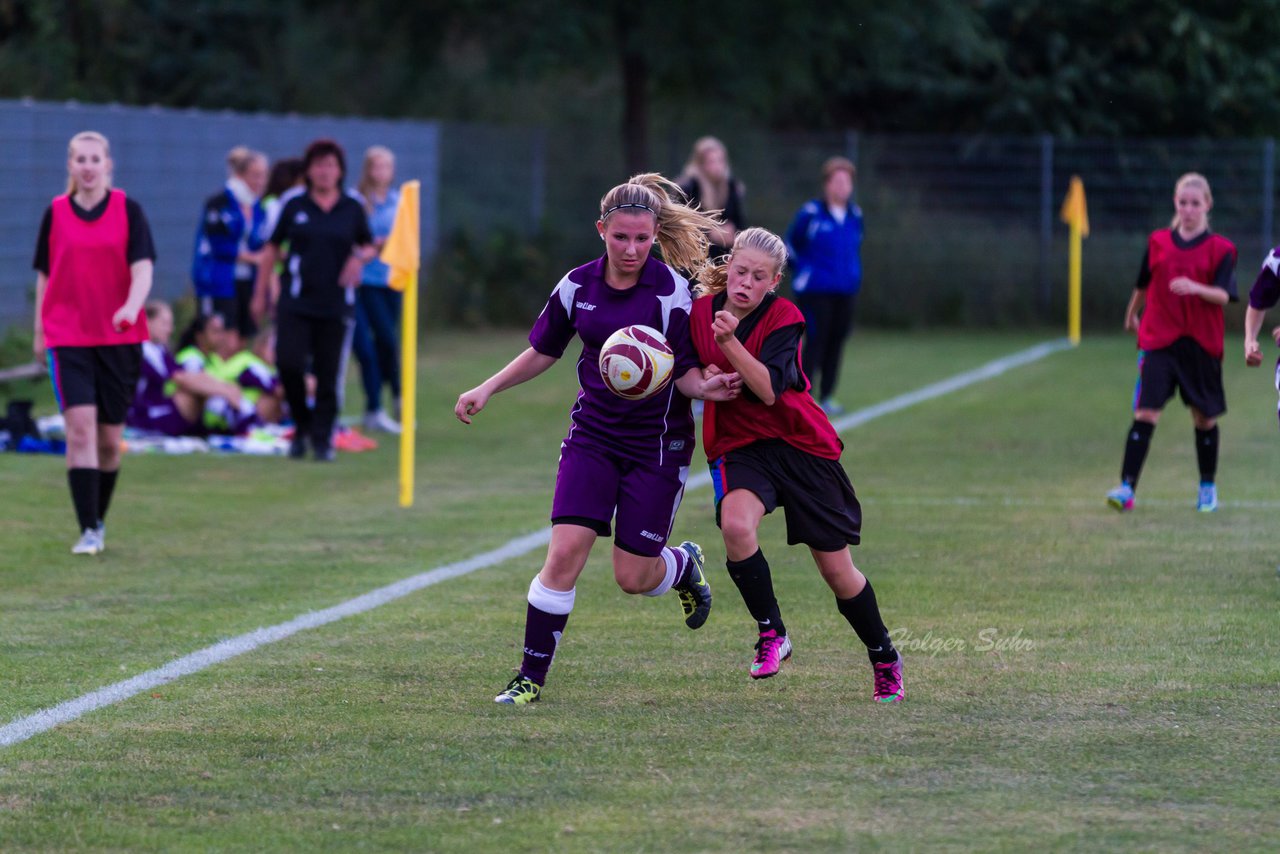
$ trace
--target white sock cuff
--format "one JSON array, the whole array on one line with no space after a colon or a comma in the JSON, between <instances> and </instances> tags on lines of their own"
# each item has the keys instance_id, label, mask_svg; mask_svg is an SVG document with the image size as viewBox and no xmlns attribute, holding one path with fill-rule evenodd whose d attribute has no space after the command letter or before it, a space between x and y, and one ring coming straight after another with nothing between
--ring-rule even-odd
<instances>
[{"instance_id":1,"label":"white sock cuff","mask_svg":"<svg viewBox=\"0 0 1280 854\"><path fill-rule=\"evenodd\" d=\"M535 607L550 614L559 615L568 615L573 609L576 593L576 587L567 591L558 591L548 588L542 584L538 576L535 576L530 585L528 596L528 602Z\"/></svg>"},{"instance_id":2,"label":"white sock cuff","mask_svg":"<svg viewBox=\"0 0 1280 854\"><path fill-rule=\"evenodd\" d=\"M654 597L663 595L670 590L674 583L678 567L676 556L670 547L664 547L661 553L666 568L664 578L653 590L645 592L644 595Z\"/></svg>"}]
</instances>

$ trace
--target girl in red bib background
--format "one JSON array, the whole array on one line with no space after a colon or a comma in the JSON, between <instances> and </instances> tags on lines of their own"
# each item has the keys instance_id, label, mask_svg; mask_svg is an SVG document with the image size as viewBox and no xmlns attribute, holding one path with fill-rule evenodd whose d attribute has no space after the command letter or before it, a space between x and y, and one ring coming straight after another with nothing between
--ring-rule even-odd
<instances>
[{"instance_id":1,"label":"girl in red bib background","mask_svg":"<svg viewBox=\"0 0 1280 854\"><path fill-rule=\"evenodd\" d=\"M1185 173L1175 184L1175 214L1170 227L1152 232L1125 317L1125 330L1137 332L1140 374L1133 405L1134 413L1124 451L1120 485L1107 494L1108 505L1122 512L1133 509L1137 483L1161 412L1176 390L1190 410L1195 430L1195 444L1200 477L1196 506L1200 512L1213 512L1219 507L1215 480L1219 449L1218 418L1227 411L1222 378L1224 339L1224 305L1237 300L1235 273L1237 250L1229 240L1209 231L1209 215L1213 202L1208 179L1197 173Z\"/></svg>"},{"instance_id":2,"label":"girl in red bib background","mask_svg":"<svg viewBox=\"0 0 1280 854\"><path fill-rule=\"evenodd\" d=\"M140 365L141 345L149 336L143 308L151 288L155 250L149 226L140 205L111 185L113 167L107 139L94 131L75 134L68 146L68 192L54 199L42 219L33 266L37 271L33 352L46 358L57 401L65 419L68 482L81 536L71 550L76 554L96 554L104 550L106 513L114 491L121 462L121 440Z\"/></svg>"},{"instance_id":3,"label":"girl in red bib background","mask_svg":"<svg viewBox=\"0 0 1280 854\"><path fill-rule=\"evenodd\" d=\"M705 403L703 441L714 483L717 520L725 543L728 570L759 630L750 676L756 679L774 676L793 650L773 589L769 564L759 546L757 533L764 516L779 506L785 507L788 543L807 545L820 572L835 595L837 607L866 647L873 667L873 699L887 703L903 700L902 660L883 623L871 584L853 563L849 547L860 542L861 512L854 490L839 460L844 445L819 404L813 398L799 358L805 318L794 304L774 293L787 259L787 248L779 236L758 227L739 232L726 261L703 266L689 321L693 343L708 375L738 372L744 388L740 398Z\"/></svg>"}]
</instances>

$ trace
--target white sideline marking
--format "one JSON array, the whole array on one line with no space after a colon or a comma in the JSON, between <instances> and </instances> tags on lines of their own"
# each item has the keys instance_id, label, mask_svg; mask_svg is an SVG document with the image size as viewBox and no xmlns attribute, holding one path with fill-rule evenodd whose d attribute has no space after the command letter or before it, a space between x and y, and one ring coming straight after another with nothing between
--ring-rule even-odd
<instances>
[{"instance_id":1,"label":"white sideline marking","mask_svg":"<svg viewBox=\"0 0 1280 854\"><path fill-rule=\"evenodd\" d=\"M499 548L395 582L321 611L306 613L287 622L255 630L220 642L133 677L14 721L0 728L0 746L12 745L107 705L113 704L265 645L282 640L298 632L314 628L370 610L437 583L523 555L550 542L550 526L539 531L511 540Z\"/></svg>"},{"instance_id":2,"label":"white sideline marking","mask_svg":"<svg viewBox=\"0 0 1280 854\"><path fill-rule=\"evenodd\" d=\"M95 710L128 698L306 630L316 628L375 608L432 585L522 556L549 543L551 531L549 527L511 540L496 549L397 581L326 609L302 615L284 623L255 630L212 645L144 673L15 720L0 728L0 747L16 744ZM936 383L856 411L835 420L832 425L840 432L856 428L872 420L997 376L1072 346L1066 339L1039 344ZM687 481L686 492L710 485L710 474L703 473Z\"/></svg>"},{"instance_id":3,"label":"white sideline marking","mask_svg":"<svg viewBox=\"0 0 1280 854\"><path fill-rule=\"evenodd\" d=\"M939 507L949 506L962 507L1056 507L1103 509L1107 506L1102 499L1076 498L1047 500L1037 496L1018 497L1000 496L948 496L930 497L897 496L880 498L859 499L864 506L884 505L926 507L930 506ZM1233 500L1222 499L1219 504L1220 509L1265 510L1280 509L1280 501L1247 499ZM1195 501L1191 498L1181 500L1138 497L1139 507L1182 508L1195 508Z\"/></svg>"},{"instance_id":4,"label":"white sideline marking","mask_svg":"<svg viewBox=\"0 0 1280 854\"><path fill-rule=\"evenodd\" d=\"M1070 349L1072 345L1067 338L1043 343L992 361L972 370L954 376L836 418L831 422L837 431L841 433L857 428L870 421L998 376L1016 368L1038 360L1059 351ZM704 472L688 481L686 490L700 488L711 483L710 473Z\"/></svg>"}]
</instances>

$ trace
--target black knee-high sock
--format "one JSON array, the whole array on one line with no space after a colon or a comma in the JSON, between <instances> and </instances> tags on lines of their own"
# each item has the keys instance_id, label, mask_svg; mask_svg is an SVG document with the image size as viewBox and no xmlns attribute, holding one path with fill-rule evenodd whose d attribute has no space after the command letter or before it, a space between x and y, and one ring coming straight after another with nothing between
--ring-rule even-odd
<instances>
[{"instance_id":1,"label":"black knee-high sock","mask_svg":"<svg viewBox=\"0 0 1280 854\"><path fill-rule=\"evenodd\" d=\"M846 619L867 648L871 661L877 663L889 663L895 661L898 655L880 615L875 595L869 579L860 593L849 599L836 599L838 610Z\"/></svg>"},{"instance_id":2,"label":"black knee-high sock","mask_svg":"<svg viewBox=\"0 0 1280 854\"><path fill-rule=\"evenodd\" d=\"M99 470L98 521L105 520L118 477L119 471Z\"/></svg>"},{"instance_id":3,"label":"black knee-high sock","mask_svg":"<svg viewBox=\"0 0 1280 854\"><path fill-rule=\"evenodd\" d=\"M1196 429L1195 434L1196 449L1201 483L1211 483L1215 481L1219 447L1219 429L1217 425L1207 430Z\"/></svg>"},{"instance_id":4,"label":"black knee-high sock","mask_svg":"<svg viewBox=\"0 0 1280 854\"><path fill-rule=\"evenodd\" d=\"M100 471L95 468L72 468L67 471L68 482L74 507L80 529L84 530L96 528L99 520L99 511L98 507L100 487Z\"/></svg>"},{"instance_id":5,"label":"black knee-high sock","mask_svg":"<svg viewBox=\"0 0 1280 854\"><path fill-rule=\"evenodd\" d=\"M758 625L758 631L762 633L772 630L782 637L786 632L772 585L769 564L759 548L753 555L741 561L726 560L726 566L730 576L737 587L749 612Z\"/></svg>"},{"instance_id":6,"label":"black knee-high sock","mask_svg":"<svg viewBox=\"0 0 1280 854\"><path fill-rule=\"evenodd\" d=\"M1135 420L1129 430L1125 446L1121 475L1122 482L1126 483L1135 488L1148 452L1155 425L1147 422Z\"/></svg>"}]
</instances>

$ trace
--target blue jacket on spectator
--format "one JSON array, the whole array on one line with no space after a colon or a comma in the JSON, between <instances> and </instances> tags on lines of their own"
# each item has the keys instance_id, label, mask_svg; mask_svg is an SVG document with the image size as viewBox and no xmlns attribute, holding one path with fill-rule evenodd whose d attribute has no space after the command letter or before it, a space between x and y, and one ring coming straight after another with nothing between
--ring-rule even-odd
<instances>
[{"instance_id":1,"label":"blue jacket on spectator","mask_svg":"<svg viewBox=\"0 0 1280 854\"><path fill-rule=\"evenodd\" d=\"M230 298L235 296L235 284L237 277L237 260L243 241L248 251L256 251L262 248L268 235L264 234L266 215L261 203L255 200L252 209L252 221L248 222L240 205L229 187L206 201L196 235L192 277L197 297Z\"/></svg>"},{"instance_id":2,"label":"blue jacket on spectator","mask_svg":"<svg viewBox=\"0 0 1280 854\"><path fill-rule=\"evenodd\" d=\"M842 222L836 218L823 200L816 199L804 204L786 232L786 240L793 267L792 287L795 293L855 295L860 291L862 276L860 249L863 238L863 216L859 207L851 202Z\"/></svg>"}]
</instances>

